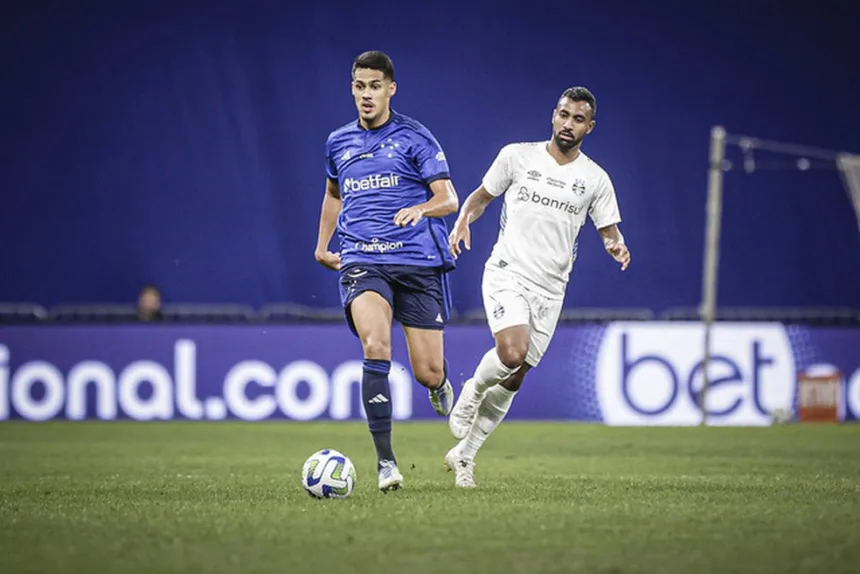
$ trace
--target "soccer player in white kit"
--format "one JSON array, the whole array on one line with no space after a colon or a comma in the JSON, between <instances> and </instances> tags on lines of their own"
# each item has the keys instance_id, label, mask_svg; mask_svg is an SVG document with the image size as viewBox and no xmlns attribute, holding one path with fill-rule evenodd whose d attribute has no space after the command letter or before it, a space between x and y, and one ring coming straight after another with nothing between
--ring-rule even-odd
<instances>
[{"instance_id":1,"label":"soccer player in white kit","mask_svg":"<svg viewBox=\"0 0 860 574\"><path fill-rule=\"evenodd\" d=\"M577 254L578 234L589 216L602 237L606 250L625 270L630 262L630 254L618 226L621 220L613 184L607 172L580 150L581 142L595 127L596 102L593 95L587 88L575 87L563 92L552 114L552 138L548 141L509 144L502 149L486 173L480 186L465 201L449 239L451 251L455 258L461 254L460 243L470 250L470 224L480 217L491 200L504 195L498 239L485 265L482 286L485 311L496 343L481 359L472 377L464 383L459 397L449 416L449 426L454 437L461 440L445 456L445 465L455 472L455 484L460 487L474 487L474 459L480 447L505 416L527 372L538 365L552 338L563 304L566 287Z\"/></svg>"}]
</instances>

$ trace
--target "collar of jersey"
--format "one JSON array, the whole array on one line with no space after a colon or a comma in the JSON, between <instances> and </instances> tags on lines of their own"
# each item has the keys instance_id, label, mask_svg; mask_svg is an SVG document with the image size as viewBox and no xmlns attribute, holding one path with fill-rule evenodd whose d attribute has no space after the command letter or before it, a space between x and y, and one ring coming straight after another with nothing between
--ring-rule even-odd
<instances>
[{"instance_id":1,"label":"collar of jersey","mask_svg":"<svg viewBox=\"0 0 860 574\"><path fill-rule=\"evenodd\" d=\"M371 129L367 129L362 126L359 119L356 120L356 125L361 131L374 132L378 131L383 129L392 123L395 117L396 113L391 107L390 112L389 119L385 123L381 125Z\"/></svg>"},{"instance_id":2,"label":"collar of jersey","mask_svg":"<svg viewBox=\"0 0 860 574\"><path fill-rule=\"evenodd\" d=\"M577 164L582 157L586 155L584 153L580 147L580 152L578 156L572 161L565 164L559 164L555 158L549 153L548 146L551 140L545 140L541 146L543 153L544 157L546 158L556 167L565 168Z\"/></svg>"}]
</instances>

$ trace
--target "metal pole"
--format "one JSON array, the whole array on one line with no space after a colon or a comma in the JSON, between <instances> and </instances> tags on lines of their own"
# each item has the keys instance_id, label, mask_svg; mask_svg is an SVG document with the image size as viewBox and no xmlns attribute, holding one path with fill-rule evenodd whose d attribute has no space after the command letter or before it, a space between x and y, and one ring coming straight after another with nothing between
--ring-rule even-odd
<instances>
[{"instance_id":1,"label":"metal pole","mask_svg":"<svg viewBox=\"0 0 860 574\"><path fill-rule=\"evenodd\" d=\"M725 155L726 132L722 126L716 126L711 129L707 196L705 245L702 290L702 302L700 313L704 326L704 347L702 368L703 382L699 404L702 415L701 425L707 425L706 398L710 380L709 369L711 358L711 337L712 325L715 319L718 277L718 267L722 201L723 162Z\"/></svg>"}]
</instances>

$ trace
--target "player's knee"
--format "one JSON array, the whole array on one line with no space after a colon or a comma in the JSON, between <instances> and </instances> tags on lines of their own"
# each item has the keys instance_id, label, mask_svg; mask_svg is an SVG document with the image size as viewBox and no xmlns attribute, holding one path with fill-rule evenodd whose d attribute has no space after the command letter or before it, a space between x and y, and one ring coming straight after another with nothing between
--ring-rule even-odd
<instances>
[{"instance_id":1,"label":"player's knee","mask_svg":"<svg viewBox=\"0 0 860 574\"><path fill-rule=\"evenodd\" d=\"M390 342L387 338L381 337L368 336L361 339L365 358L380 360L391 360L391 347Z\"/></svg>"},{"instance_id":2,"label":"player's knee","mask_svg":"<svg viewBox=\"0 0 860 574\"><path fill-rule=\"evenodd\" d=\"M516 369L523 365L528 351L528 341L523 342L509 339L497 342L497 352L500 360L508 369Z\"/></svg>"},{"instance_id":3,"label":"player's knee","mask_svg":"<svg viewBox=\"0 0 860 574\"><path fill-rule=\"evenodd\" d=\"M413 373L417 381L423 386L429 388L438 388L444 381L444 369L442 363L428 362L424 362L413 367Z\"/></svg>"}]
</instances>

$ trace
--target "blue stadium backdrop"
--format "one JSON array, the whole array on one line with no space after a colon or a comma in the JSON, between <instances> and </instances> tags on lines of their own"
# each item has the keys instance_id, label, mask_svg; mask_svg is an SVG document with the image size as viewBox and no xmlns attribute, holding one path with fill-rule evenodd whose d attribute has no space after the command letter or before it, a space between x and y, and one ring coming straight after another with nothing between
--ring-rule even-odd
<instances>
[{"instance_id":1,"label":"blue stadium backdrop","mask_svg":"<svg viewBox=\"0 0 860 574\"><path fill-rule=\"evenodd\" d=\"M28 300L48 305L81 301L132 301L144 281L162 285L167 302L292 302L323 306L338 305L335 277L315 263L313 253L324 176L323 147L327 132L355 117L348 85L351 59L365 49L384 49L395 59L400 89L393 106L425 123L445 146L461 198L470 193L501 146L508 142L548 137L553 102L565 87L582 84L598 95L598 126L584 148L614 177L635 262L625 276L601 251L592 228L585 229L570 291L570 306L669 308L699 303L708 131L717 122L732 132L860 152L854 29L859 10L849 2L820 1L797 10L762 1L688 2L486 2L378 3L179 0L172 2L5 2L0 31L3 88L0 92L0 247L0 300ZM855 305L860 304L860 236L840 181L834 171L728 174L720 303L727 305ZM496 235L498 204L474 227L474 248L453 277L455 305L460 311L480 306L480 269Z\"/></svg>"}]
</instances>

